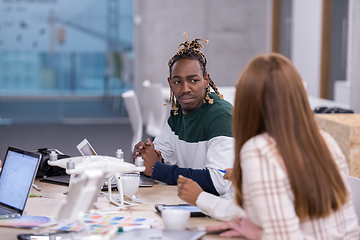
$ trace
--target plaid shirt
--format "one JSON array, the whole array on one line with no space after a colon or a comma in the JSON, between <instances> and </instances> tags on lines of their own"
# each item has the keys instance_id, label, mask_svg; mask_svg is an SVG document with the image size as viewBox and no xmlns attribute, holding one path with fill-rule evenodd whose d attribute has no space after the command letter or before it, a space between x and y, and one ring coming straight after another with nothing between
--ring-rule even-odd
<instances>
[{"instance_id":1,"label":"plaid shirt","mask_svg":"<svg viewBox=\"0 0 360 240\"><path fill-rule=\"evenodd\" d=\"M359 231L358 220L354 209L353 198L348 182L348 166L345 157L334 139L327 132L320 131L341 173L341 175L350 194L348 202L344 205L342 209L332 213L329 217L315 220L307 220L301 223L295 212L294 203L294 198L289 181L284 163L277 149L275 140L265 133L256 136L247 141L241 149L241 164L243 176L243 185L244 209L249 219L254 223L263 228L263 239L359 239Z\"/></svg>"}]
</instances>

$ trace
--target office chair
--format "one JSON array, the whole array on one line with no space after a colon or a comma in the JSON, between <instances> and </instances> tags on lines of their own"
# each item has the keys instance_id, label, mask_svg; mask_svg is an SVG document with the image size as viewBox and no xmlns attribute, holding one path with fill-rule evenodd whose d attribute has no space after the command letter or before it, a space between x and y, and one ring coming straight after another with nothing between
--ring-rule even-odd
<instances>
[{"instance_id":1,"label":"office chair","mask_svg":"<svg viewBox=\"0 0 360 240\"><path fill-rule=\"evenodd\" d=\"M165 106L163 105L167 102L165 98L169 96L164 96L162 92L163 86L159 83L152 83L148 80L143 81L144 93L144 114L146 117L146 132L149 136L156 137L160 134L163 128L165 123L169 116L170 112L170 104Z\"/></svg>"},{"instance_id":2,"label":"office chair","mask_svg":"<svg viewBox=\"0 0 360 240\"><path fill-rule=\"evenodd\" d=\"M142 82L143 91L142 92L142 111L143 121L143 125L146 126L147 121L148 117L148 113L149 111L147 107L148 104L144 101L146 101L150 99L148 95L148 90L147 88L151 86L151 84L150 80L147 79Z\"/></svg>"},{"instance_id":3,"label":"office chair","mask_svg":"<svg viewBox=\"0 0 360 240\"><path fill-rule=\"evenodd\" d=\"M143 130L142 117L139 104L138 99L134 91L132 90L128 90L122 94L122 97L125 103L125 104L128 114L133 132L133 136L131 146L131 153L133 150L135 145L142 140Z\"/></svg>"}]
</instances>

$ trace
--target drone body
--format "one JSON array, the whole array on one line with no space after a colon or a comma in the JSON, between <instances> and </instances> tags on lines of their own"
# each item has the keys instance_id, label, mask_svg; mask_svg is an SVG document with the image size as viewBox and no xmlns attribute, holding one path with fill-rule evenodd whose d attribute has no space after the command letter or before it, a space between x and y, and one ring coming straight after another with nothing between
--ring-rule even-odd
<instances>
[{"instance_id":1,"label":"drone body","mask_svg":"<svg viewBox=\"0 0 360 240\"><path fill-rule=\"evenodd\" d=\"M124 162L118 158L106 156L78 156L80 157L64 158L59 160L53 161L48 161L49 166L50 165L68 169L66 171L68 175L75 174L82 174L86 170L100 170L104 172L106 178L113 176L116 173L123 174L121 173L143 172L146 168L142 166L136 166L130 163ZM73 162L75 166L71 169L67 168L68 162Z\"/></svg>"},{"instance_id":2,"label":"drone body","mask_svg":"<svg viewBox=\"0 0 360 240\"><path fill-rule=\"evenodd\" d=\"M121 174L126 173L144 172L145 166L136 166L133 164L125 162L121 159L113 157L95 155L97 156L83 156L67 158L60 159L58 160L48 161L48 164L52 166L57 166L66 169L67 174L71 175L70 186L71 188L72 179L77 175L81 175L87 172L92 171L96 172L101 171L104 179L107 178L109 179L108 183L110 184L110 177L116 177L116 181L118 189L120 193L121 202L121 206L125 205L124 204L123 195L123 188L121 180ZM111 187L109 187L109 199L112 204L119 205L111 197Z\"/></svg>"}]
</instances>

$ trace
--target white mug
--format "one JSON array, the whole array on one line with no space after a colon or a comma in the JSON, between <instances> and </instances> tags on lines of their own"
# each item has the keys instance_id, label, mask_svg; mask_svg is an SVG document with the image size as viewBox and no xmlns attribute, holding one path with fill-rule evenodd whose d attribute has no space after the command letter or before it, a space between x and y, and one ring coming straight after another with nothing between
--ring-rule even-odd
<instances>
[{"instance_id":1,"label":"white mug","mask_svg":"<svg viewBox=\"0 0 360 240\"><path fill-rule=\"evenodd\" d=\"M138 189L140 180L140 174L138 173L129 173L127 174L123 174L121 175L121 179L123 187L123 193L129 196L131 196L135 195Z\"/></svg>"},{"instance_id":2,"label":"white mug","mask_svg":"<svg viewBox=\"0 0 360 240\"><path fill-rule=\"evenodd\" d=\"M161 215L166 229L173 230L185 230L187 225L187 223L190 217L190 211L181 209L166 209L161 212Z\"/></svg>"}]
</instances>

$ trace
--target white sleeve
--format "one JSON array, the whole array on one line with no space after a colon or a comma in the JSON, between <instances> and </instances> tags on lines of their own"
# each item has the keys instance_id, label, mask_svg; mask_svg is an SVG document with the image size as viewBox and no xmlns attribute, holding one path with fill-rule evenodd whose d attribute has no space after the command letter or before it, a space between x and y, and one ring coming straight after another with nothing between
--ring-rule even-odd
<instances>
[{"instance_id":1,"label":"white sleeve","mask_svg":"<svg viewBox=\"0 0 360 240\"><path fill-rule=\"evenodd\" d=\"M155 149L160 151L165 163L173 165L177 163L177 160L174 153L173 144L174 146L173 139L174 134L172 131L168 123L166 122L162 131L159 136L156 137L153 142Z\"/></svg>"},{"instance_id":2,"label":"white sleeve","mask_svg":"<svg viewBox=\"0 0 360 240\"><path fill-rule=\"evenodd\" d=\"M236 217L242 217L246 216L246 215L243 209L235 203L233 199L224 199L203 191L199 196L196 202L197 207L203 212L208 215L214 218L224 221L229 221L235 218Z\"/></svg>"},{"instance_id":3,"label":"white sleeve","mask_svg":"<svg viewBox=\"0 0 360 240\"><path fill-rule=\"evenodd\" d=\"M214 137L208 142L207 153L206 159L207 157L206 167L209 171L214 186L217 192L222 196L224 195L227 198L232 198L230 189L231 185L231 181L223 179L224 172L222 174L219 170L223 170L227 168L233 168L234 158L234 138L230 137L222 136Z\"/></svg>"}]
</instances>

